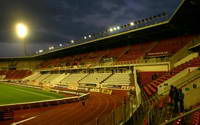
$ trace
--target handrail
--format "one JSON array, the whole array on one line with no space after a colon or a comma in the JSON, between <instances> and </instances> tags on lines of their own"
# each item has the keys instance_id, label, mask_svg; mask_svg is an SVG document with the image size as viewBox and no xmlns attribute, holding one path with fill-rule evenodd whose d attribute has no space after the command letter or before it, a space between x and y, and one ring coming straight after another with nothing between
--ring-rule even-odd
<instances>
[{"instance_id":1,"label":"handrail","mask_svg":"<svg viewBox=\"0 0 200 125\"><path fill-rule=\"evenodd\" d=\"M200 78L200 77L199 73L196 77L196 75L192 77L191 78L184 81L183 81L177 85L175 86L177 87L181 86L184 82L185 83L191 82L199 78ZM162 95L164 94L169 91L167 90L159 94ZM187 84L182 85L185 86ZM190 68L190 67L189 66L189 68Z\"/></svg>"},{"instance_id":2,"label":"handrail","mask_svg":"<svg viewBox=\"0 0 200 125\"><path fill-rule=\"evenodd\" d=\"M183 114L181 114L181 115L171 119L166 122L165 122L160 125L166 125L176 120L186 116L196 111L200 110L200 107L196 107L198 108L195 108Z\"/></svg>"}]
</instances>

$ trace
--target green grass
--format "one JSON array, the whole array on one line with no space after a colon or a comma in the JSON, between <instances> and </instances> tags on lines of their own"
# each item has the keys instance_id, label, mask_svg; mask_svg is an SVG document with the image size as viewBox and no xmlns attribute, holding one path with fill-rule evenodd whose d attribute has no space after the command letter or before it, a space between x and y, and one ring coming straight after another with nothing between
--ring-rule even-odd
<instances>
[{"instance_id":1,"label":"green grass","mask_svg":"<svg viewBox=\"0 0 200 125\"><path fill-rule=\"evenodd\" d=\"M1 83L0 84L0 105L8 104L19 103L29 102L36 101L46 100L55 99L63 98L64 96L56 93L42 90L32 88L28 88L20 86L12 85Z\"/></svg>"}]
</instances>

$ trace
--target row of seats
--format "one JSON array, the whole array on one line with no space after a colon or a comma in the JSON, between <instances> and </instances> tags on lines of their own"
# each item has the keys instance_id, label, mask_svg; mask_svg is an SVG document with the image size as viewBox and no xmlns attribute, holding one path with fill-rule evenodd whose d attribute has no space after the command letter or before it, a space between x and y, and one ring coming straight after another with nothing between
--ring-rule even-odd
<instances>
[{"instance_id":1,"label":"row of seats","mask_svg":"<svg viewBox=\"0 0 200 125\"><path fill-rule=\"evenodd\" d=\"M32 74L33 73L29 70L1 70L0 73L0 75L5 75L5 78L4 79L14 80L15 79L21 79L26 77Z\"/></svg>"},{"instance_id":2,"label":"row of seats","mask_svg":"<svg viewBox=\"0 0 200 125\"><path fill-rule=\"evenodd\" d=\"M92 73L90 74L79 82L79 83L84 84L89 84L87 83L93 84L97 84L101 82L107 78L111 75L113 74L111 73Z\"/></svg>"},{"instance_id":3,"label":"row of seats","mask_svg":"<svg viewBox=\"0 0 200 125\"><path fill-rule=\"evenodd\" d=\"M113 85L130 85L131 77L130 78L130 73L116 73L114 74L102 83L104 85L102 86Z\"/></svg>"},{"instance_id":4,"label":"row of seats","mask_svg":"<svg viewBox=\"0 0 200 125\"><path fill-rule=\"evenodd\" d=\"M198 111L197 111L193 113L192 114L190 120L191 118L190 122L190 125L199 125L200 123L200 110ZM192 107L195 108L200 107L200 105L197 105L195 106Z\"/></svg>"},{"instance_id":5,"label":"row of seats","mask_svg":"<svg viewBox=\"0 0 200 125\"><path fill-rule=\"evenodd\" d=\"M183 47L195 37L192 36L185 36L181 37L173 38L170 39L157 41L153 41L141 43L134 44L129 46L124 46L116 48L111 49L101 50L85 53L67 56L66 57L53 59L43 61L40 65L40 68L46 68L58 66L68 66L90 64L95 64L101 62L106 62L106 60L115 61L119 62L124 61L134 61L142 57L147 56L162 56L160 55L168 56L173 54Z\"/></svg>"},{"instance_id":6,"label":"row of seats","mask_svg":"<svg viewBox=\"0 0 200 125\"><path fill-rule=\"evenodd\" d=\"M85 73L77 73L75 74L70 74L65 77L65 78L60 81L60 82L62 85L73 84L77 84L78 82L79 81L86 76L88 75Z\"/></svg>"},{"instance_id":7,"label":"row of seats","mask_svg":"<svg viewBox=\"0 0 200 125\"><path fill-rule=\"evenodd\" d=\"M191 114L190 115L183 118L183 117L178 119L173 122L173 125L186 125L184 124L191 125L199 125L200 123L200 110L199 110L197 111L196 111ZM193 108L196 108L200 106L200 105L195 105L197 106L193 106Z\"/></svg>"},{"instance_id":8,"label":"row of seats","mask_svg":"<svg viewBox=\"0 0 200 125\"><path fill-rule=\"evenodd\" d=\"M156 44L156 42L154 41L152 42L138 43L138 44L130 46L130 48L125 52L127 53L124 53L118 61L131 61L136 60L141 57L145 55L145 53L149 51L149 49L152 49L150 48Z\"/></svg>"},{"instance_id":9,"label":"row of seats","mask_svg":"<svg viewBox=\"0 0 200 125\"><path fill-rule=\"evenodd\" d=\"M198 58L195 58L187 62L176 67L169 72L166 73L160 76L160 77L153 81L143 86L143 88L147 95L150 96L154 95L157 91L157 87L166 80L167 80L172 77L176 75L176 74L189 67L199 67L200 65L200 57L196 57Z\"/></svg>"},{"instance_id":10,"label":"row of seats","mask_svg":"<svg viewBox=\"0 0 200 125\"><path fill-rule=\"evenodd\" d=\"M138 77L139 83L143 86L149 83L159 77L165 73L166 72L139 72Z\"/></svg>"},{"instance_id":11,"label":"row of seats","mask_svg":"<svg viewBox=\"0 0 200 125\"><path fill-rule=\"evenodd\" d=\"M150 50L147 54L149 56L166 56L171 55L175 53L180 49L186 45L187 43L191 41L193 37L191 36L184 36L182 37L171 38L169 39L159 41L157 45Z\"/></svg>"},{"instance_id":12,"label":"row of seats","mask_svg":"<svg viewBox=\"0 0 200 125\"><path fill-rule=\"evenodd\" d=\"M109 73L82 73L60 74L40 74L38 71L30 76L27 76L29 77L23 79L23 81L34 81L38 83L42 83L48 85L76 85L80 84L81 85L86 86L86 84L100 84L100 83L105 86L114 85L130 85L131 81L130 73L113 73L115 74Z\"/></svg>"}]
</instances>

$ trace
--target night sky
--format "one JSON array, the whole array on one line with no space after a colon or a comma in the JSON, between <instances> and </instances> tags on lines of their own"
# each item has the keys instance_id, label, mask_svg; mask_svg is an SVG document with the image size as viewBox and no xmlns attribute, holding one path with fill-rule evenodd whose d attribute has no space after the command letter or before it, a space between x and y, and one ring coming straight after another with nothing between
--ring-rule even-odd
<instances>
[{"instance_id":1,"label":"night sky","mask_svg":"<svg viewBox=\"0 0 200 125\"><path fill-rule=\"evenodd\" d=\"M40 49L47 49L49 46L63 44L69 44L70 40L74 39L78 39L83 36L88 34L97 33L105 30L113 26L126 24L132 21L159 14L163 12L172 13L177 6L180 0L1 0L0 5L0 57L11 56L19 56L23 55L23 45L21 41L16 37L15 31L15 27L16 23L21 22L25 23L29 28L29 33L26 39L28 52L29 54L34 52Z\"/></svg>"}]
</instances>

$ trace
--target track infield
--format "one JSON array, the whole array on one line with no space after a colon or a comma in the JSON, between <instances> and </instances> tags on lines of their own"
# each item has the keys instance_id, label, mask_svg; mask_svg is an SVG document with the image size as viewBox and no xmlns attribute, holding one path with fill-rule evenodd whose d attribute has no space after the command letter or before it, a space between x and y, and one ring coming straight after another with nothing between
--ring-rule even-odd
<instances>
[{"instance_id":1,"label":"track infield","mask_svg":"<svg viewBox=\"0 0 200 125\"><path fill-rule=\"evenodd\" d=\"M3 83L0 83L0 105L10 104L19 103L29 102L38 101L54 99L64 98L64 95L61 95L56 93L43 90L42 90L31 88L24 87L15 85L11 85Z\"/></svg>"}]
</instances>

